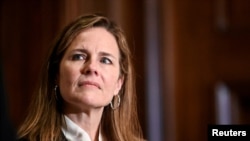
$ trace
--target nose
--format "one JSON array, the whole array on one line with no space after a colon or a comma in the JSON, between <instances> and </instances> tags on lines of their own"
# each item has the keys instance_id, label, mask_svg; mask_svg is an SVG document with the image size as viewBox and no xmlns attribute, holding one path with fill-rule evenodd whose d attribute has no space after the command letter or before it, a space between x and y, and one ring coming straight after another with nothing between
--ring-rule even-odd
<instances>
[{"instance_id":1,"label":"nose","mask_svg":"<svg viewBox=\"0 0 250 141\"><path fill-rule=\"evenodd\" d=\"M90 60L90 58L88 61L87 59L83 65L82 73L86 75L99 75L98 69L98 65L97 62L93 61L95 60Z\"/></svg>"}]
</instances>

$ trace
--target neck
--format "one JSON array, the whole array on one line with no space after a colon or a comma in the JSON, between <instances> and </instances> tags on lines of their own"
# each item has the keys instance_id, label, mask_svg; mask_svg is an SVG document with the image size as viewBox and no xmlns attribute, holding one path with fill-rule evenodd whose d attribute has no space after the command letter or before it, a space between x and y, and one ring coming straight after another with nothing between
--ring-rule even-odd
<instances>
[{"instance_id":1,"label":"neck","mask_svg":"<svg viewBox=\"0 0 250 141\"><path fill-rule=\"evenodd\" d=\"M95 109L87 112L75 113L65 112L66 117L67 116L75 123L88 133L92 141L98 141L99 133L100 122L101 120L103 109Z\"/></svg>"}]
</instances>

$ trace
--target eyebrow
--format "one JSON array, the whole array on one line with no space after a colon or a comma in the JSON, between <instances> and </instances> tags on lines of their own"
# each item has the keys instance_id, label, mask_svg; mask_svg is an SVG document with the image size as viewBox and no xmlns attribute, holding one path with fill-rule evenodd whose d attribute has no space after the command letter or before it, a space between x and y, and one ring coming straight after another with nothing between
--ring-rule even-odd
<instances>
[{"instance_id":1,"label":"eyebrow","mask_svg":"<svg viewBox=\"0 0 250 141\"><path fill-rule=\"evenodd\" d=\"M74 49L70 52L77 52L88 53L89 51L85 49L79 49L81 48L77 49Z\"/></svg>"},{"instance_id":2,"label":"eyebrow","mask_svg":"<svg viewBox=\"0 0 250 141\"><path fill-rule=\"evenodd\" d=\"M98 53L98 55L103 56L107 56L112 58L117 59L115 56L107 52L102 51ZM81 49L75 49L70 52L80 52L90 54L88 50L80 48Z\"/></svg>"},{"instance_id":3,"label":"eyebrow","mask_svg":"<svg viewBox=\"0 0 250 141\"><path fill-rule=\"evenodd\" d=\"M116 59L116 57L109 53L105 52L100 52L99 54L102 56L108 56L112 58Z\"/></svg>"}]
</instances>

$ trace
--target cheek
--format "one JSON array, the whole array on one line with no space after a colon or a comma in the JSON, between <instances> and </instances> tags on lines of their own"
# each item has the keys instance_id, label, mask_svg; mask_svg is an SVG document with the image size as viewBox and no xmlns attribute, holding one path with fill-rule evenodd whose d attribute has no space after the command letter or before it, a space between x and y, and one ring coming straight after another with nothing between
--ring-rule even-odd
<instances>
[{"instance_id":1,"label":"cheek","mask_svg":"<svg viewBox=\"0 0 250 141\"><path fill-rule=\"evenodd\" d=\"M105 80L106 84L106 88L109 88L110 93L113 95L115 92L117 88L118 84L118 77L119 77L118 73L111 73L108 75L106 75L106 82Z\"/></svg>"},{"instance_id":2,"label":"cheek","mask_svg":"<svg viewBox=\"0 0 250 141\"><path fill-rule=\"evenodd\" d=\"M74 82L77 77L77 73L74 68L75 67L71 67L63 65L60 67L59 77L59 81L61 85L68 85Z\"/></svg>"}]
</instances>

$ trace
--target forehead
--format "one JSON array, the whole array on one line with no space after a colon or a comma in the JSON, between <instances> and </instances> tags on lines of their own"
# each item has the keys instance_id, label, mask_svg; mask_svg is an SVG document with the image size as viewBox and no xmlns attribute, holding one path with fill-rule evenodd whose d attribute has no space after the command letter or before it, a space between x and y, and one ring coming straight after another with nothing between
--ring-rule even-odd
<instances>
[{"instance_id":1,"label":"forehead","mask_svg":"<svg viewBox=\"0 0 250 141\"><path fill-rule=\"evenodd\" d=\"M116 53L120 52L117 50L119 50L117 42L113 34L112 34L104 28L100 27L94 27L92 28L91 28L81 31L73 40L68 49L81 48L89 49L93 49L111 52Z\"/></svg>"}]
</instances>

